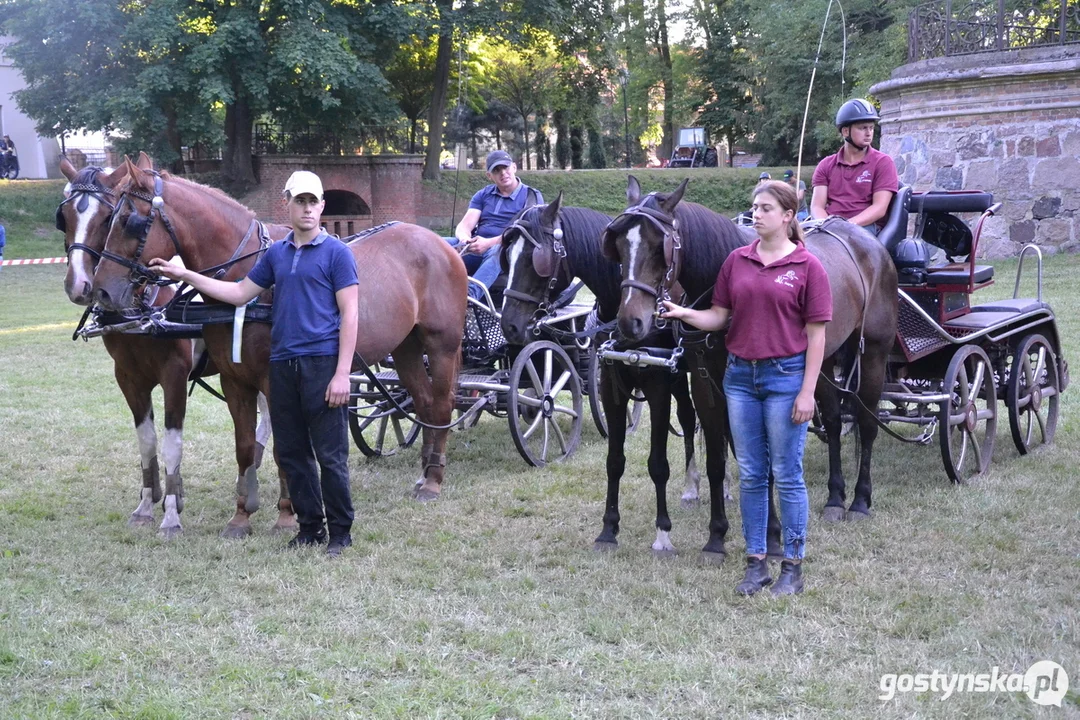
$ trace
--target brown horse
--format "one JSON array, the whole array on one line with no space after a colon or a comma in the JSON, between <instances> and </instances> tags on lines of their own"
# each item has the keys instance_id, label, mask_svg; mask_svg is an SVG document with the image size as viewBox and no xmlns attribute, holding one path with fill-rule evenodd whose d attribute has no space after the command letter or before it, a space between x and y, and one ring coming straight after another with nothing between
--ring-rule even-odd
<instances>
[{"instance_id":1,"label":"brown horse","mask_svg":"<svg viewBox=\"0 0 1080 720\"><path fill-rule=\"evenodd\" d=\"M349 246L356 259L361 284L357 354L373 363L391 353L402 382L411 393L421 421L434 425L450 424L465 312L467 275L459 256L434 233L403 222ZM94 277L95 299L105 307L121 308L131 305L136 289L150 277L144 263L155 257L167 258L177 254L189 268L209 268L226 264L223 280L239 280L252 268L259 245L257 223L252 212L219 191L165 174L158 176L133 174L117 188L118 204L106 244L106 251ZM257 507L257 480L251 462L255 391L268 391L269 326L247 323L243 332L241 363L232 364L232 325L208 325L204 329L206 344L221 374L235 425L240 473L236 514L226 531L250 532L248 517ZM420 499L437 498L444 478L446 431L425 428L421 484L416 493ZM291 506L284 481L278 508L292 523ZM289 228L273 227L270 236L281 239Z\"/></svg>"},{"instance_id":2,"label":"brown horse","mask_svg":"<svg viewBox=\"0 0 1080 720\"><path fill-rule=\"evenodd\" d=\"M183 503L181 471L182 440L187 398L186 383L192 368L195 343L187 339L158 339L143 335L105 334L102 341L114 364L114 375L134 419L142 469L142 490L139 504L129 517L129 526L141 526L153 524L153 505L162 500L165 514L158 532L167 539L183 531L180 519ZM61 158L60 170L69 181L65 199L56 210L56 226L65 236L65 249L69 260L64 290L73 303L85 306L91 304L93 271L104 247L116 198L114 190L127 175L130 163L112 172L92 167L77 171L66 158ZM166 490L162 497L156 433L151 392L158 384L164 389L165 431L162 450L166 471ZM163 287L157 291L149 305L161 307L174 296L173 287ZM258 433L264 446L270 434L268 416L264 413ZM151 160L141 153L138 168L151 168ZM202 371L203 376L217 372L210 369Z\"/></svg>"},{"instance_id":3,"label":"brown horse","mask_svg":"<svg viewBox=\"0 0 1080 720\"><path fill-rule=\"evenodd\" d=\"M884 384L886 363L895 339L897 324L897 276L892 260L882 244L859 227L835 218L814 225L806 234L806 247L820 260L829 276L833 300L832 322L827 324L825 358L816 393L828 440L830 464L829 495L824 514L826 521L844 520L845 489L840 456L841 394L830 380L838 367L848 379L858 399L857 419L861 444L860 470L854 497L846 516L851 520L869 516L871 504L870 460L877 432L876 409ZM630 178L628 189L629 210L614 221L608 233L606 251L630 261L623 264L624 293L619 312L620 329L632 339L649 331L658 300L677 281L690 299L707 308L713 284L728 252L719 249L717 239L731 236L735 224L719 215L703 226L684 212L688 203L680 204L687 180L671 193L654 193L642 198L637 180ZM723 406L722 386L723 366L708 370L717 391L712 400L717 407ZM704 401L695 394L695 406L701 411ZM707 458L711 465L714 455L710 446Z\"/></svg>"}]
</instances>

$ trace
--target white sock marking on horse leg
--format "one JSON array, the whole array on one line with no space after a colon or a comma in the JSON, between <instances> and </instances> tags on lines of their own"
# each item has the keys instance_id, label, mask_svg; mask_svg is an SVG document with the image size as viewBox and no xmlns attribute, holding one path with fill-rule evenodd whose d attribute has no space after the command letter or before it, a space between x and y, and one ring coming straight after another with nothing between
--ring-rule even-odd
<instances>
[{"instance_id":1,"label":"white sock marking on horse leg","mask_svg":"<svg viewBox=\"0 0 1080 720\"><path fill-rule=\"evenodd\" d=\"M175 495L166 495L164 502L164 508L165 512L162 523L159 528L159 533L167 537L180 532L183 530L179 514L177 510L177 499Z\"/></svg>"},{"instance_id":2,"label":"white sock marking on horse leg","mask_svg":"<svg viewBox=\"0 0 1080 720\"><path fill-rule=\"evenodd\" d=\"M165 464L166 473L170 475L178 474L180 467L182 456L182 430L178 429L166 429L162 445L162 452Z\"/></svg>"},{"instance_id":3,"label":"white sock marking on horse leg","mask_svg":"<svg viewBox=\"0 0 1080 720\"><path fill-rule=\"evenodd\" d=\"M130 517L134 520L139 519L139 524L147 524L152 521L154 504L153 499L153 492L152 488L142 488L140 494L140 501L136 509L132 512Z\"/></svg>"},{"instance_id":4,"label":"white sock marking on horse leg","mask_svg":"<svg viewBox=\"0 0 1080 720\"><path fill-rule=\"evenodd\" d=\"M694 456L687 465L686 472L686 482L684 492L680 498L684 501L695 501L699 500L700 481L700 474L696 466L696 456Z\"/></svg>"},{"instance_id":5,"label":"white sock marking on horse leg","mask_svg":"<svg viewBox=\"0 0 1080 720\"><path fill-rule=\"evenodd\" d=\"M152 459L157 455L157 437L152 414L148 413L146 417L136 427L136 432L138 440L141 464L143 469L148 469L151 465Z\"/></svg>"},{"instance_id":6,"label":"white sock marking on horse leg","mask_svg":"<svg viewBox=\"0 0 1080 720\"><path fill-rule=\"evenodd\" d=\"M635 280L634 273L635 269L636 257L641 241L641 235L640 228L635 225L627 231L626 237L629 245L629 256L627 264L627 280ZM628 305L634 288L627 286L624 304Z\"/></svg>"},{"instance_id":7,"label":"white sock marking on horse leg","mask_svg":"<svg viewBox=\"0 0 1080 720\"><path fill-rule=\"evenodd\" d=\"M513 287L513 283L515 275L515 270L518 261L523 251L525 241L523 237L519 237L512 245L509 252L508 263L509 269L506 287ZM504 295L503 302L503 309L504 311L507 299Z\"/></svg>"},{"instance_id":8,"label":"white sock marking on horse leg","mask_svg":"<svg viewBox=\"0 0 1080 720\"><path fill-rule=\"evenodd\" d=\"M652 548L655 551L660 551L673 552L676 550L670 540L669 532L660 530L658 528L655 542L653 543Z\"/></svg>"}]
</instances>

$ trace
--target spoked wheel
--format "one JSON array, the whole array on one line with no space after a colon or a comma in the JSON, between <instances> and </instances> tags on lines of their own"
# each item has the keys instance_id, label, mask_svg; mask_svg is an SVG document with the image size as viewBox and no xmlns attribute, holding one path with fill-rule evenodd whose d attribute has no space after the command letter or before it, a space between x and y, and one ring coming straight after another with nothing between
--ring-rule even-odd
<instances>
[{"instance_id":1,"label":"spoked wheel","mask_svg":"<svg viewBox=\"0 0 1080 720\"><path fill-rule=\"evenodd\" d=\"M569 356L560 346L549 341L536 341L524 347L512 365L508 385L507 413L512 438L522 456L530 465L538 467L570 456L580 443L582 420L582 394L579 376Z\"/></svg>"},{"instance_id":2,"label":"spoked wheel","mask_svg":"<svg viewBox=\"0 0 1080 720\"><path fill-rule=\"evenodd\" d=\"M599 433L604 439L608 437L606 416L601 399L600 381L601 377L601 367L595 343L589 350L588 384L589 388L588 396L591 413ZM631 405L627 417L627 434L633 433L639 425L645 402L631 399Z\"/></svg>"},{"instance_id":3,"label":"spoked wheel","mask_svg":"<svg viewBox=\"0 0 1080 720\"><path fill-rule=\"evenodd\" d=\"M1030 334L1022 338L1017 346L1010 369L1006 397L1010 427L1014 443L1022 456L1039 445L1052 443L1055 434L1059 411L1060 385L1056 354L1046 338L1040 334Z\"/></svg>"},{"instance_id":4,"label":"spoked wheel","mask_svg":"<svg viewBox=\"0 0 1080 720\"><path fill-rule=\"evenodd\" d=\"M399 451L412 445L420 433L421 427L399 411L386 414L386 411L393 407L389 401L384 399L373 403L361 396L361 383L352 383L350 405L348 416L350 431L357 447L366 457L378 457L394 455ZM412 402L407 392L402 389L392 389L396 400L405 410L412 412ZM359 417L358 412L368 417Z\"/></svg>"},{"instance_id":5,"label":"spoked wheel","mask_svg":"<svg viewBox=\"0 0 1080 720\"><path fill-rule=\"evenodd\" d=\"M990 462L996 433L997 415L996 390L993 369L985 352L976 345L965 345L957 351L949 365L943 384L943 391L951 394L951 401L942 403L939 413L939 428L942 457L947 475L954 483L963 483L986 470Z\"/></svg>"}]
</instances>

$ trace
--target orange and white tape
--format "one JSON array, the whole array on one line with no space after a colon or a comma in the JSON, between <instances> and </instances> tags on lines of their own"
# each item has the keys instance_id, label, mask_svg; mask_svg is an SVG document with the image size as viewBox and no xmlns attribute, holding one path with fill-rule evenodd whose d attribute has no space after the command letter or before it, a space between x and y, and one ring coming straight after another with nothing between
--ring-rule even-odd
<instances>
[{"instance_id":1,"label":"orange and white tape","mask_svg":"<svg viewBox=\"0 0 1080 720\"><path fill-rule=\"evenodd\" d=\"M0 266L38 265L43 264L54 264L67 263L67 257L56 257L52 258L39 258L6 260L0 261Z\"/></svg>"}]
</instances>

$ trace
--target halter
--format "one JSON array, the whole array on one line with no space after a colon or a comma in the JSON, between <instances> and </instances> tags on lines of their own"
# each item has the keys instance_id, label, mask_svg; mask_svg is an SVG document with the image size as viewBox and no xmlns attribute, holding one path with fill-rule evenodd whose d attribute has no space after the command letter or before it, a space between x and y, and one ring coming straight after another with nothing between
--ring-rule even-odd
<instances>
[{"instance_id":1,"label":"halter","mask_svg":"<svg viewBox=\"0 0 1080 720\"><path fill-rule=\"evenodd\" d=\"M660 314L662 301L671 299L671 290L676 287L681 268L682 245L678 221L674 216L653 208L645 207L644 203L657 194L653 192L645 196L638 204L626 209L609 224L608 228L624 217L639 217L649 222L663 234L663 245L666 268L660 283L656 288L636 280L628 279L622 281L620 288L634 288L642 291L656 299L656 311L654 315L654 326L661 330L667 326L667 320Z\"/></svg>"},{"instance_id":2,"label":"halter","mask_svg":"<svg viewBox=\"0 0 1080 720\"><path fill-rule=\"evenodd\" d=\"M157 172L148 171L154 175L154 195L150 196L137 190L128 190L121 194L113 211L124 203L132 210L124 225L124 232L138 239L136 250L131 259L103 249L99 254L101 259L109 260L129 269L129 280L133 285L140 286L148 284L163 285L173 284L171 279L161 276L139 261L147 243L149 233L156 217L160 215L178 256L182 252L174 229L164 209L163 190L163 180ZM150 206L149 214L145 216L138 213L132 198L147 202Z\"/></svg>"},{"instance_id":3,"label":"halter","mask_svg":"<svg viewBox=\"0 0 1080 720\"><path fill-rule=\"evenodd\" d=\"M109 208L108 223L114 214L116 206L105 197L111 198L114 194L111 190L97 183L97 176L103 171L99 168L90 168L93 172L92 183L80 183L71 185L70 194L67 198L58 204L55 215L55 227L66 234L67 228L63 212L63 206L76 200L76 211L81 214L87 209L89 198L93 197ZM93 257L95 261L100 260L101 252L83 243L74 242L65 250L70 262L71 253L75 250L80 250L87 253Z\"/></svg>"},{"instance_id":4,"label":"halter","mask_svg":"<svg viewBox=\"0 0 1080 720\"><path fill-rule=\"evenodd\" d=\"M504 297L536 304L537 308L530 320L533 334L538 336L541 332L540 320L552 314L551 297L558 283L561 268L569 275L567 264L567 253L565 245L562 241L564 236L560 215L556 215L550 234L553 240L550 246L542 243L535 238L526 226L521 224L521 218L516 218L505 230L516 229L533 247L532 259L534 269L540 278L549 278L542 297L538 297L508 288L503 291ZM539 228L541 237L546 237L549 233L541 224ZM534 206L541 209L548 206Z\"/></svg>"}]
</instances>

